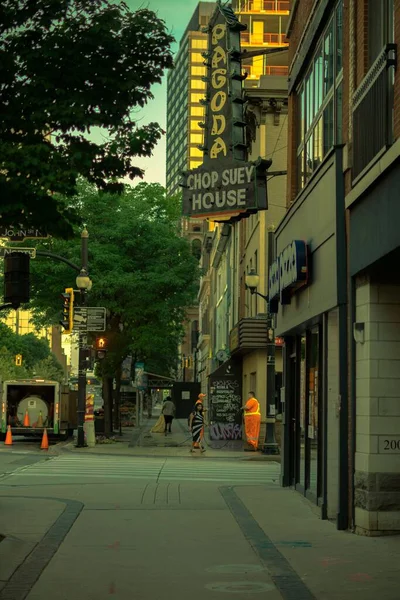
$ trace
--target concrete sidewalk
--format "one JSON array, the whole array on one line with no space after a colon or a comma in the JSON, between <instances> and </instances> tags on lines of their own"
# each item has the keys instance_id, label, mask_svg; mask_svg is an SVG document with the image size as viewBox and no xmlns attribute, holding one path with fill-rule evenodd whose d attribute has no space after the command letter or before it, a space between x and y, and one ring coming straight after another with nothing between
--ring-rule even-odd
<instances>
[{"instance_id":1,"label":"concrete sidewalk","mask_svg":"<svg viewBox=\"0 0 400 600\"><path fill-rule=\"evenodd\" d=\"M399 600L400 537L367 538L336 530L333 524L319 519L308 502L295 492L274 486L254 486L232 487L189 483L177 484L154 483L77 485L70 481L67 488L49 484L7 488L0 485L0 526L8 536L0 545L0 600L19 600L26 597L19 592L29 590L27 600L50 600L57 589L63 598L106 600L111 594L124 600L133 596L145 600L161 598L168 588L168 595L178 600L186 600L189 589L192 600L217 599L221 593L231 593L240 600L249 600L256 593L268 593L270 600L376 600L377 596L387 600ZM2 594L1 587L6 585L19 563L23 564Z\"/></svg>"},{"instance_id":2,"label":"concrete sidewalk","mask_svg":"<svg viewBox=\"0 0 400 600\"><path fill-rule=\"evenodd\" d=\"M67 451L84 454L117 455L166 458L173 457L187 457L190 449L192 438L185 419L175 419L172 428L172 433L166 436L162 433L150 433L157 420L158 415L150 419L145 419L139 428L126 428L122 430L122 436L114 435L117 441L113 443L97 444L92 448L75 448L76 441L71 441L55 446L49 450L52 454ZM216 441L210 440L206 430L205 444L206 452L202 457L211 458L239 460L258 460L279 462L281 457L265 455L260 452L243 452L244 443L240 441L232 441L228 440Z\"/></svg>"},{"instance_id":3,"label":"concrete sidewalk","mask_svg":"<svg viewBox=\"0 0 400 600\"><path fill-rule=\"evenodd\" d=\"M385 600L398 600L400 596L400 536L380 537L363 537L347 532L338 531L333 523L321 520L315 513L314 507L303 497L295 491L277 487L266 490L258 486L234 488L239 500L234 507L237 523L258 555L267 565L272 576L282 560L294 570L312 593L317 600L375 600L379 597ZM256 527L249 527L249 518L258 522Z\"/></svg>"}]
</instances>

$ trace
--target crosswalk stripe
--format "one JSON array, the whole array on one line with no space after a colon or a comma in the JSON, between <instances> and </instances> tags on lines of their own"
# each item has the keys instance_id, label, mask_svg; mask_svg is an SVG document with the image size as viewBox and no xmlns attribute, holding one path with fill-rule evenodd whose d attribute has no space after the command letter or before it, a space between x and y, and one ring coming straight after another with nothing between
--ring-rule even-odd
<instances>
[{"instance_id":1,"label":"crosswalk stripe","mask_svg":"<svg viewBox=\"0 0 400 600\"><path fill-rule=\"evenodd\" d=\"M218 460L207 461L197 460L193 461L174 458L162 459L133 458L127 457L69 456L56 456L44 462L39 462L25 466L10 475L14 478L42 478L95 479L115 479L132 480L145 479L162 482L180 481L219 483L261 484L277 483L280 472L280 464L273 462L258 463L242 462L229 462Z\"/></svg>"}]
</instances>

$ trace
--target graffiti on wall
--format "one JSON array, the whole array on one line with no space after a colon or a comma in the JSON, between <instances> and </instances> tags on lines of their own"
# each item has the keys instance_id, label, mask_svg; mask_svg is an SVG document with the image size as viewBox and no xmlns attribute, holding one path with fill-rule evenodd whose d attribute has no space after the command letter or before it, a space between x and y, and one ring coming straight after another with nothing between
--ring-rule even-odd
<instances>
[{"instance_id":1,"label":"graffiti on wall","mask_svg":"<svg viewBox=\"0 0 400 600\"><path fill-rule=\"evenodd\" d=\"M215 423L210 426L209 430L210 432L210 438L213 440L241 440L243 433L242 429L242 425L235 423Z\"/></svg>"}]
</instances>

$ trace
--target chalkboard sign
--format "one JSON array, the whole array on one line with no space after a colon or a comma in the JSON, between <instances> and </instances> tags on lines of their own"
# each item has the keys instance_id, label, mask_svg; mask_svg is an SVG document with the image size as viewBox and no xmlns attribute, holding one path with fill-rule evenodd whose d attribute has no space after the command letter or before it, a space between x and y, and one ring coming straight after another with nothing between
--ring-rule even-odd
<instances>
[{"instance_id":1,"label":"chalkboard sign","mask_svg":"<svg viewBox=\"0 0 400 600\"><path fill-rule=\"evenodd\" d=\"M210 438L216 440L238 440L242 439L242 378L240 365L230 359L210 375L209 381L210 428Z\"/></svg>"}]
</instances>

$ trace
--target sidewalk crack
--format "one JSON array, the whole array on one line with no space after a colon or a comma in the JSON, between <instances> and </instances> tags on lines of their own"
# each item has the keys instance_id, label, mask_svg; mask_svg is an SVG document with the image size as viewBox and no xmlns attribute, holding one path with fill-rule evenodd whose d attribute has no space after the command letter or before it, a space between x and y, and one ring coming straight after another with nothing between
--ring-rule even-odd
<instances>
[{"instance_id":1,"label":"sidewalk crack","mask_svg":"<svg viewBox=\"0 0 400 600\"><path fill-rule=\"evenodd\" d=\"M165 459L162 465L161 466L157 476L156 483L158 484L160 480L160 477L162 473L168 459Z\"/></svg>"}]
</instances>

